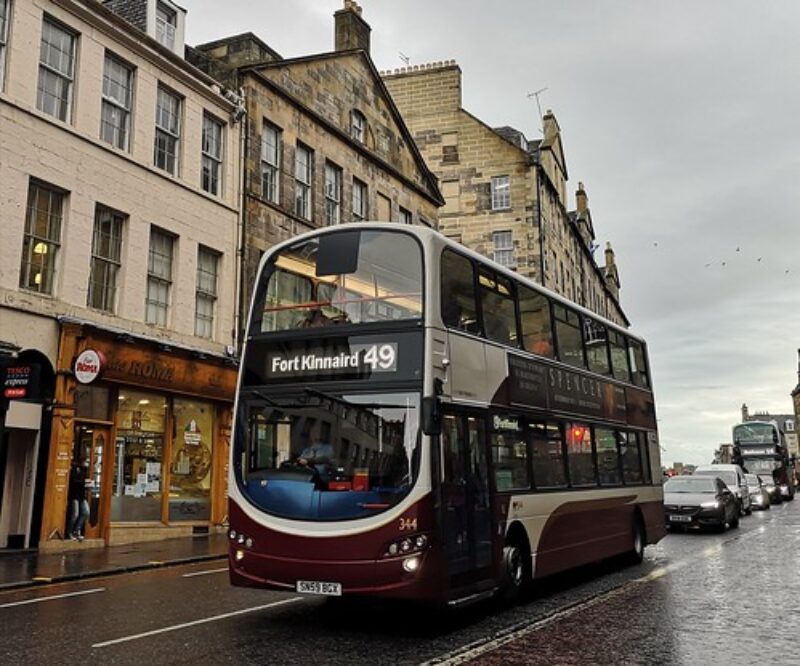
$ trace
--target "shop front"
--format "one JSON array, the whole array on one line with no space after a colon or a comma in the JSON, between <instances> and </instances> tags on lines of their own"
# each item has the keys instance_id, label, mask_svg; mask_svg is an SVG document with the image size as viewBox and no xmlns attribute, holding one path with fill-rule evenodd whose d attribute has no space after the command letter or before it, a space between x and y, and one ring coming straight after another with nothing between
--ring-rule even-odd
<instances>
[{"instance_id":1,"label":"shop front","mask_svg":"<svg viewBox=\"0 0 800 666\"><path fill-rule=\"evenodd\" d=\"M89 513L82 536L84 545L111 545L184 536L221 529L227 514L227 464L236 369L229 359L204 352L176 348L148 340L110 333L87 325L64 324L62 331L56 399L58 416L53 428L48 476L51 480L43 523L41 548L55 550L77 546L69 541L75 489L70 492L70 477L80 465L86 470L82 497L88 501Z\"/></svg>"}]
</instances>

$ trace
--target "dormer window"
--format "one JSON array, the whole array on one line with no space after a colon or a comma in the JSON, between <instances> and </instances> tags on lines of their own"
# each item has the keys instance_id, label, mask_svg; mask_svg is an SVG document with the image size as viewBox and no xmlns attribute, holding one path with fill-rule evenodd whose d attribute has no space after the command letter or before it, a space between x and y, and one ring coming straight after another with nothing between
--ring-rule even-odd
<instances>
[{"instance_id":1,"label":"dormer window","mask_svg":"<svg viewBox=\"0 0 800 666\"><path fill-rule=\"evenodd\" d=\"M352 138L360 143L365 143L366 133L366 118L359 110L353 110L351 113L351 120L350 133Z\"/></svg>"},{"instance_id":2,"label":"dormer window","mask_svg":"<svg viewBox=\"0 0 800 666\"><path fill-rule=\"evenodd\" d=\"M162 45L171 50L175 49L175 39L177 23L177 13L167 6L159 2L156 8L156 40Z\"/></svg>"}]
</instances>

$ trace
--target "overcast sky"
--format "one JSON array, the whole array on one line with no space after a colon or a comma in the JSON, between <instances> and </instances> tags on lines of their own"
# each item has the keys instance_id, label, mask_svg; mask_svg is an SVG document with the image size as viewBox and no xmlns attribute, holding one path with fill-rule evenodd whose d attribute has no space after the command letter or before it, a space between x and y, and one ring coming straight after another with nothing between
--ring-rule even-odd
<instances>
[{"instance_id":1,"label":"overcast sky","mask_svg":"<svg viewBox=\"0 0 800 666\"><path fill-rule=\"evenodd\" d=\"M598 242L612 241L620 269L622 303L635 331L648 339L664 462L708 463L718 443L727 442L743 401L753 410L792 413L790 393L797 383L797 350L800 345L800 131L800 1L688 0L665 2L654 0L362 0L363 15L372 28L372 56L379 70L401 67L400 52L417 64L454 58L463 70L463 106L491 126L511 125L536 139L540 126L536 103L526 95L542 88L542 109L553 109L561 127L570 179L568 208L573 209L578 180L586 184ZM182 0L187 10L187 42L195 44L246 31L254 32L286 58L333 50L333 15L343 0Z\"/></svg>"}]
</instances>

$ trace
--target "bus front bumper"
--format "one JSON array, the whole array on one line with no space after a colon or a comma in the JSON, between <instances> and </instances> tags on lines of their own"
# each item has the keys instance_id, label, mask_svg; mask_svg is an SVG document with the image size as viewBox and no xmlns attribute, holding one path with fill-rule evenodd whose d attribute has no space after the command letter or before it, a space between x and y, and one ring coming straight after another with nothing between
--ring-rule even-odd
<instances>
[{"instance_id":1,"label":"bus front bumper","mask_svg":"<svg viewBox=\"0 0 800 666\"><path fill-rule=\"evenodd\" d=\"M335 584L320 587L332 596L356 596L376 596L396 599L435 600L441 597L442 592L437 583L438 578L434 574L434 557L431 549L403 556L383 558L379 560L349 560L343 561L282 558L256 552L231 544L229 551L230 581L234 585L298 592L298 581Z\"/></svg>"}]
</instances>

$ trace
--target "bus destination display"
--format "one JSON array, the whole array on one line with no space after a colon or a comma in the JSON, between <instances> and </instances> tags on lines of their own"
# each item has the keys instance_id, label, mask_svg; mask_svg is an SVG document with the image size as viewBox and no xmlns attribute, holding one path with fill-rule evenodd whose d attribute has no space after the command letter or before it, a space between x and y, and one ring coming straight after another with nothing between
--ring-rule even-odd
<instances>
[{"instance_id":1,"label":"bus destination display","mask_svg":"<svg viewBox=\"0 0 800 666\"><path fill-rule=\"evenodd\" d=\"M250 348L247 360L245 385L263 385L269 383L289 383L301 380L349 380L398 381L418 380L421 375L422 337L417 331L378 335L335 336L312 340L306 339L285 341Z\"/></svg>"}]
</instances>

